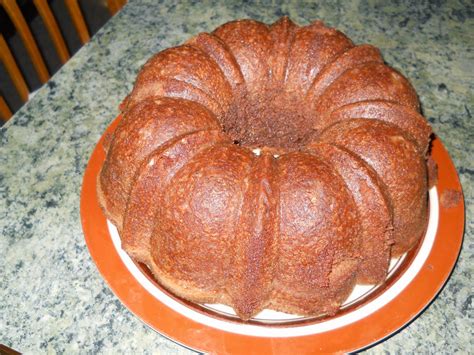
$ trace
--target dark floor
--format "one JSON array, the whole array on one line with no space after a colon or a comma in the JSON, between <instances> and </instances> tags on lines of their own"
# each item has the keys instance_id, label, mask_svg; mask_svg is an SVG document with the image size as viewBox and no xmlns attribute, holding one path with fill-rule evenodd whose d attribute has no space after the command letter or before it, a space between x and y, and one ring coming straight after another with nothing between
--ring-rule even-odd
<instances>
[{"instance_id":1,"label":"dark floor","mask_svg":"<svg viewBox=\"0 0 474 355\"><path fill-rule=\"evenodd\" d=\"M17 1L39 47L51 76L61 67L61 63L47 31L32 1L28 0L17 0ZM37 89L42 85L19 36L2 7L0 7L0 29L6 40L24 76L31 92ZM63 0L48 0L49 3L60 28L71 56L80 49L82 45ZM107 0L81 0L79 3L91 37L95 33L106 23L111 16L107 6ZM4 97L13 113L16 112L23 104L4 66L0 62L0 92Z\"/></svg>"}]
</instances>

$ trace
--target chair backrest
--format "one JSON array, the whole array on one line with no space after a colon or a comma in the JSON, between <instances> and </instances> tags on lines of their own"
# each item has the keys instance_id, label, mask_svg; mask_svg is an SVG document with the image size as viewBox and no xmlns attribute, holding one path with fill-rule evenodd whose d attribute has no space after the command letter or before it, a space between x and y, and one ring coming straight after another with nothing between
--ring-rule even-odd
<instances>
[{"instance_id":1,"label":"chair backrest","mask_svg":"<svg viewBox=\"0 0 474 355\"><path fill-rule=\"evenodd\" d=\"M125 4L128 1L126 0L107 0L109 10L111 14L111 15L115 15Z\"/></svg>"},{"instance_id":2,"label":"chair backrest","mask_svg":"<svg viewBox=\"0 0 474 355\"><path fill-rule=\"evenodd\" d=\"M0 5L5 11L11 20L24 45L41 82L44 83L49 80L50 75L40 51L16 0L0 0ZM70 55L59 27L47 0L33 0L35 6L51 38L60 60L62 64L66 63ZM22 101L27 102L30 90L3 36L0 33L0 60L4 65ZM90 38L88 30L77 0L65 0L65 4L82 44L88 42ZM12 113L1 94L0 97L0 118L6 121L11 117ZM113 14L121 8L125 2L124 0L108 0L110 12Z\"/></svg>"}]
</instances>

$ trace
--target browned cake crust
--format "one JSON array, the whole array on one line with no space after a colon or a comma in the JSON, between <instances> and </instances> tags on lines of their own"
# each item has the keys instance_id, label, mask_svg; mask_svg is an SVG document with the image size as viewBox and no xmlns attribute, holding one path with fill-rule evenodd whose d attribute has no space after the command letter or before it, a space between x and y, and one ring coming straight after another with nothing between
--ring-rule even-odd
<instances>
[{"instance_id":1,"label":"browned cake crust","mask_svg":"<svg viewBox=\"0 0 474 355\"><path fill-rule=\"evenodd\" d=\"M250 19L226 23L211 33L201 33L184 44L155 54L143 67L130 94L121 105L123 118L106 147L107 157L98 179L99 201L106 215L118 228L124 249L133 259L147 264L159 282L176 295L195 302L219 302L231 306L242 319L249 319L265 308L303 315L333 315L357 283L376 284L384 281L391 256L397 256L413 248L424 232L427 221L427 173L426 162L432 129L421 114L416 93L407 79L384 63L379 50L367 44L355 45L344 34L317 21L301 28L285 17L270 26Z\"/></svg>"},{"instance_id":2,"label":"browned cake crust","mask_svg":"<svg viewBox=\"0 0 474 355\"><path fill-rule=\"evenodd\" d=\"M426 162L417 150L416 143L407 136L400 128L384 122L376 120L353 119L345 122L339 122L327 128L319 137L320 141L329 142L344 147L368 162L382 180L387 189L393 210L393 232L394 244L392 248L392 255L397 256L412 248L425 230L427 218L427 181Z\"/></svg>"},{"instance_id":3,"label":"browned cake crust","mask_svg":"<svg viewBox=\"0 0 474 355\"><path fill-rule=\"evenodd\" d=\"M390 257L391 246L393 242L393 231L392 227L393 215L393 210L388 198L388 191L378 178L377 173L357 155L346 149L334 144L314 143L309 146L313 154L321 157L332 166L337 173L343 178L355 201L360 223L360 249L361 259L357 276L358 283L377 284L385 279Z\"/></svg>"}]
</instances>

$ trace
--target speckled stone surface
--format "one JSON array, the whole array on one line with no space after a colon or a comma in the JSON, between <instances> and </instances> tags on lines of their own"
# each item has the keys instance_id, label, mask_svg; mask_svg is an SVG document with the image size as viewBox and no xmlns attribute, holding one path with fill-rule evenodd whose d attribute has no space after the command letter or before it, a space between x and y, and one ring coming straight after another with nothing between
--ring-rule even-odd
<instances>
[{"instance_id":1,"label":"speckled stone surface","mask_svg":"<svg viewBox=\"0 0 474 355\"><path fill-rule=\"evenodd\" d=\"M195 2L176 5L171 2L150 1L132 1L117 15L84 47L1 129L0 140L0 342L26 353L94 353L101 352L186 354L190 351L166 339L146 326L125 308L109 289L98 272L85 244L80 222L79 205L82 176L91 152L105 128L118 113L117 105L129 91L139 67L155 52L180 43L200 31L210 31L222 23L239 18L252 18L270 23L285 14L301 25L319 18L344 32L356 43L370 43L380 48L387 62L404 73L412 82L420 97L424 113L447 148L459 172L466 201L466 229L462 251L457 265L447 285L426 311L408 326L387 340L369 349L369 353L467 353L474 349L473 325L474 207L473 201L474 153L474 9L471 2L434 2L430 4L368 1L360 0L279 5L274 2L261 1L259 5L209 2L204 5Z\"/></svg>"}]
</instances>

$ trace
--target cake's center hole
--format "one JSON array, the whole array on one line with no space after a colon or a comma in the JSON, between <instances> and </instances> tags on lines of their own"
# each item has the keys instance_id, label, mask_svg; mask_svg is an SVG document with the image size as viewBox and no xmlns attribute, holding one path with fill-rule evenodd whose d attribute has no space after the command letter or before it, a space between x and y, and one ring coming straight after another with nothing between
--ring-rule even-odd
<instances>
[{"instance_id":1,"label":"cake's center hole","mask_svg":"<svg viewBox=\"0 0 474 355\"><path fill-rule=\"evenodd\" d=\"M279 91L270 91L259 95L241 94L237 96L233 105L222 121L225 130L231 137L234 141L234 143L253 148L258 147L268 147L287 150L296 150L305 146L315 132L311 129L313 121L308 113L305 112L303 103L301 99L294 97L285 92Z\"/></svg>"}]
</instances>

